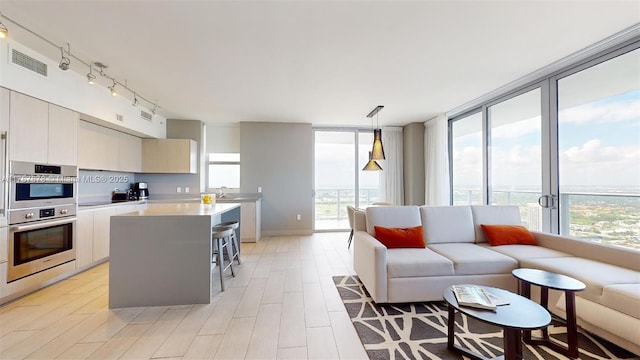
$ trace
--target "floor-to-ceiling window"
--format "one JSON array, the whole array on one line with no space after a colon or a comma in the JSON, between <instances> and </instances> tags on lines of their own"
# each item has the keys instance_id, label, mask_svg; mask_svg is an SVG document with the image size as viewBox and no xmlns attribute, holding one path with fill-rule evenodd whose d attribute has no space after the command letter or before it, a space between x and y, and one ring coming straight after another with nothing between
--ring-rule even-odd
<instances>
[{"instance_id":1,"label":"floor-to-ceiling window","mask_svg":"<svg viewBox=\"0 0 640 360\"><path fill-rule=\"evenodd\" d=\"M561 234L615 244L640 248L640 48L557 79L558 97L558 134L559 228Z\"/></svg>"},{"instance_id":2,"label":"floor-to-ceiling window","mask_svg":"<svg viewBox=\"0 0 640 360\"><path fill-rule=\"evenodd\" d=\"M614 49L558 71L521 88L474 106L477 112L461 112L450 119L450 146L452 205L481 203L492 204L516 204L520 206L524 224L531 229L548 231L604 243L640 249L640 65L640 42L635 42Z\"/></svg>"},{"instance_id":3,"label":"floor-to-ceiling window","mask_svg":"<svg viewBox=\"0 0 640 360\"><path fill-rule=\"evenodd\" d=\"M483 167L482 112L476 112L469 115L465 115L450 123L452 182L452 201L453 205L483 204Z\"/></svg>"},{"instance_id":4,"label":"floor-to-ceiling window","mask_svg":"<svg viewBox=\"0 0 640 360\"><path fill-rule=\"evenodd\" d=\"M488 202L493 205L518 205L522 216L523 224L531 230L542 230L542 210L537 201L542 194L541 131L541 89L537 87L524 93L508 98L488 107L488 166Z\"/></svg>"},{"instance_id":5,"label":"floor-to-ceiling window","mask_svg":"<svg viewBox=\"0 0 640 360\"><path fill-rule=\"evenodd\" d=\"M368 152L371 148L373 137L371 131L349 130L333 130L315 129L314 134L314 151L315 155L314 180L314 200L315 204L314 213L314 230L333 230L350 229L345 206L365 207L378 200L378 193L379 173L361 170L368 160Z\"/></svg>"}]
</instances>

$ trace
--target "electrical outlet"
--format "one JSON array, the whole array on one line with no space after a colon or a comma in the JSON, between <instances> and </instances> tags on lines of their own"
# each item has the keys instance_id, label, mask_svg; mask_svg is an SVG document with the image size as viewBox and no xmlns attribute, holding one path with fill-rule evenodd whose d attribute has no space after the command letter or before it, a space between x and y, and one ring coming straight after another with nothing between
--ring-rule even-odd
<instances>
[{"instance_id":1,"label":"electrical outlet","mask_svg":"<svg viewBox=\"0 0 640 360\"><path fill-rule=\"evenodd\" d=\"M178 186L176 189L177 194L178 193L181 193L182 191L182 187Z\"/></svg>"},{"instance_id":2,"label":"electrical outlet","mask_svg":"<svg viewBox=\"0 0 640 360\"><path fill-rule=\"evenodd\" d=\"M257 190L258 193L262 193L262 187L258 187Z\"/></svg>"},{"instance_id":3,"label":"electrical outlet","mask_svg":"<svg viewBox=\"0 0 640 360\"><path fill-rule=\"evenodd\" d=\"M296 215L296 220L299 220L297 221L301 220L301 215L299 214Z\"/></svg>"},{"instance_id":4,"label":"electrical outlet","mask_svg":"<svg viewBox=\"0 0 640 360\"><path fill-rule=\"evenodd\" d=\"M189 187L185 187L184 190L185 193L189 193L190 192L190 188Z\"/></svg>"}]
</instances>

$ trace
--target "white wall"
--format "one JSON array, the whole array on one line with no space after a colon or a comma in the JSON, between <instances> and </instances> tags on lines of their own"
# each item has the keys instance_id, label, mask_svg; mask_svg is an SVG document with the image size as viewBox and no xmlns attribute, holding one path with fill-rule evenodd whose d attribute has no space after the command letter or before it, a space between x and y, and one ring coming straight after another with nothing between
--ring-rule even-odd
<instances>
[{"instance_id":1,"label":"white wall","mask_svg":"<svg viewBox=\"0 0 640 360\"><path fill-rule=\"evenodd\" d=\"M140 109L131 105L131 101L123 96L111 96L107 88L98 84L89 85L85 76L70 70L64 71L58 68L58 63L10 39L5 39L0 45L0 86L73 110L86 115L80 118L142 137L164 138L166 134L166 119L160 116L154 117L151 122L140 117ZM21 66L12 63L10 54L13 48L42 62L46 63L48 68L48 76L44 77ZM122 115L123 121L117 120L117 115ZM127 91L121 87L121 91Z\"/></svg>"},{"instance_id":2,"label":"white wall","mask_svg":"<svg viewBox=\"0 0 640 360\"><path fill-rule=\"evenodd\" d=\"M206 137L206 154L211 153L240 153L240 128L239 124L213 124L207 123L205 127Z\"/></svg>"}]
</instances>

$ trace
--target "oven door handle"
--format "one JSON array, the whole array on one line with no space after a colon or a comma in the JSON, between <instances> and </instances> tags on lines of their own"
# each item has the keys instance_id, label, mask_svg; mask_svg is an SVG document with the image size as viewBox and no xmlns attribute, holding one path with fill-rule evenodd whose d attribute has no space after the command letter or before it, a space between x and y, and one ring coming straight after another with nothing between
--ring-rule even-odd
<instances>
[{"instance_id":1,"label":"oven door handle","mask_svg":"<svg viewBox=\"0 0 640 360\"><path fill-rule=\"evenodd\" d=\"M33 224L13 226L9 226L11 231L27 231L45 227L49 227L71 223L76 221L76 217L71 218L67 218L53 221L38 221L37 223Z\"/></svg>"}]
</instances>

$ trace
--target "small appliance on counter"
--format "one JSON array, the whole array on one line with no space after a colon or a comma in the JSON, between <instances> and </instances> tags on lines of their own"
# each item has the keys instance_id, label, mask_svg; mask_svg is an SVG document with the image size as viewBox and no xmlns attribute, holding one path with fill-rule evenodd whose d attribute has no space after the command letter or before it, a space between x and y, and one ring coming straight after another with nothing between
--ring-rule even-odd
<instances>
[{"instance_id":1,"label":"small appliance on counter","mask_svg":"<svg viewBox=\"0 0 640 360\"><path fill-rule=\"evenodd\" d=\"M149 195L148 184L145 182L138 182L134 184L134 186L133 191L138 200L144 200L148 199Z\"/></svg>"},{"instance_id":2,"label":"small appliance on counter","mask_svg":"<svg viewBox=\"0 0 640 360\"><path fill-rule=\"evenodd\" d=\"M132 190L131 189L125 190L117 190L116 188L116 190L112 192L112 196L111 201L114 202L123 202L127 201L136 200L136 198Z\"/></svg>"}]
</instances>

